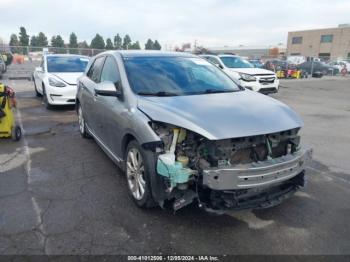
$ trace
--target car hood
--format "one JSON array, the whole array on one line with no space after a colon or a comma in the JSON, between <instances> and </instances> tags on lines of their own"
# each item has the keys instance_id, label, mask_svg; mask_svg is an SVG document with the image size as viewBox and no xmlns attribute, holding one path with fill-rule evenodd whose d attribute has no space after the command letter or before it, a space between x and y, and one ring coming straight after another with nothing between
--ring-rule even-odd
<instances>
[{"instance_id":1,"label":"car hood","mask_svg":"<svg viewBox=\"0 0 350 262\"><path fill-rule=\"evenodd\" d=\"M76 85L77 83L77 79L84 73L80 72L75 72L73 73L49 73L53 76L54 76L60 80L65 82L67 84L72 85Z\"/></svg>"},{"instance_id":2,"label":"car hood","mask_svg":"<svg viewBox=\"0 0 350 262\"><path fill-rule=\"evenodd\" d=\"M152 120L167 123L187 129L199 134L211 140L215 140L267 134L291 129L301 127L303 123L299 116L291 109L284 104L270 97L249 90L239 91L240 92L183 96L161 97L145 97L139 96L138 101L138 108L148 116Z\"/></svg>"},{"instance_id":3,"label":"car hood","mask_svg":"<svg viewBox=\"0 0 350 262\"><path fill-rule=\"evenodd\" d=\"M258 68L228 68L229 71L235 72L248 74L253 75L266 74L270 75L274 75L275 73L272 71L264 69Z\"/></svg>"}]
</instances>

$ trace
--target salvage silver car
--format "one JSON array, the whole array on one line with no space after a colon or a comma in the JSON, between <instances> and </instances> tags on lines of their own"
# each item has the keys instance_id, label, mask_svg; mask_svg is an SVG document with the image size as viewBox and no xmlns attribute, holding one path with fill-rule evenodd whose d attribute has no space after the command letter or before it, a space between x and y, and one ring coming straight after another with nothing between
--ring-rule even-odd
<instances>
[{"instance_id":1,"label":"salvage silver car","mask_svg":"<svg viewBox=\"0 0 350 262\"><path fill-rule=\"evenodd\" d=\"M312 151L302 148L298 133L303 123L296 113L284 104L270 97L245 89L237 84L221 70L204 59L191 54L155 51L109 51L100 54L90 60L85 73L78 79L77 108L80 132L83 137L93 137L110 158L125 172L129 194L139 207L149 207L158 205L176 210L193 203L209 211L220 212L231 209L262 208L274 206L292 194L304 184L305 161L311 157Z\"/></svg>"}]
</instances>

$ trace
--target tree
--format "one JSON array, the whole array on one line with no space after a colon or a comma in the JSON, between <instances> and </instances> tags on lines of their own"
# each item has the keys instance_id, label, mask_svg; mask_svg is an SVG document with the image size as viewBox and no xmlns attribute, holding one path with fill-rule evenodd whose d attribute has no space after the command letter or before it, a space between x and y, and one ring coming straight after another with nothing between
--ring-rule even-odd
<instances>
[{"instance_id":1,"label":"tree","mask_svg":"<svg viewBox=\"0 0 350 262\"><path fill-rule=\"evenodd\" d=\"M131 39L129 35L127 34L126 34L123 39L123 44L122 46L124 50L130 49L131 41Z\"/></svg>"},{"instance_id":2,"label":"tree","mask_svg":"<svg viewBox=\"0 0 350 262\"><path fill-rule=\"evenodd\" d=\"M72 48L78 48L77 36L76 35L73 31L70 35L69 42L69 47Z\"/></svg>"},{"instance_id":3,"label":"tree","mask_svg":"<svg viewBox=\"0 0 350 262\"><path fill-rule=\"evenodd\" d=\"M139 41L134 42L136 43L131 44L129 49L137 50L141 49Z\"/></svg>"},{"instance_id":4,"label":"tree","mask_svg":"<svg viewBox=\"0 0 350 262\"><path fill-rule=\"evenodd\" d=\"M24 27L20 27L19 40L20 45L23 46L28 46L29 44L29 35L27 33L25 28Z\"/></svg>"},{"instance_id":5,"label":"tree","mask_svg":"<svg viewBox=\"0 0 350 262\"><path fill-rule=\"evenodd\" d=\"M118 33L114 38L114 48L118 50L122 49L122 39Z\"/></svg>"},{"instance_id":6,"label":"tree","mask_svg":"<svg viewBox=\"0 0 350 262\"><path fill-rule=\"evenodd\" d=\"M55 47L54 52L57 53L65 53L65 50L63 49L65 46L64 41L60 35L56 35L58 36L53 36L51 40L51 46L54 47Z\"/></svg>"},{"instance_id":7,"label":"tree","mask_svg":"<svg viewBox=\"0 0 350 262\"><path fill-rule=\"evenodd\" d=\"M155 40L153 47L154 50L161 50L161 46L157 40Z\"/></svg>"},{"instance_id":8,"label":"tree","mask_svg":"<svg viewBox=\"0 0 350 262\"><path fill-rule=\"evenodd\" d=\"M105 44L104 40L102 36L98 34L96 34L96 35L92 40L90 46L91 48L98 49L103 49L105 48Z\"/></svg>"},{"instance_id":9,"label":"tree","mask_svg":"<svg viewBox=\"0 0 350 262\"><path fill-rule=\"evenodd\" d=\"M41 47L45 47L48 46L48 41L46 36L43 32L39 32L38 36L36 37L37 41L37 46Z\"/></svg>"},{"instance_id":10,"label":"tree","mask_svg":"<svg viewBox=\"0 0 350 262\"><path fill-rule=\"evenodd\" d=\"M153 42L151 39L148 39L145 45L145 49L148 50L153 50L154 43Z\"/></svg>"},{"instance_id":11,"label":"tree","mask_svg":"<svg viewBox=\"0 0 350 262\"><path fill-rule=\"evenodd\" d=\"M12 34L10 37L10 40L9 45L11 49L11 52L14 53L18 53L19 51L18 46L20 45L16 34Z\"/></svg>"},{"instance_id":12,"label":"tree","mask_svg":"<svg viewBox=\"0 0 350 262\"><path fill-rule=\"evenodd\" d=\"M108 50L110 50L114 49L113 43L112 42L110 38L107 38L106 41L106 47L104 47Z\"/></svg>"},{"instance_id":13,"label":"tree","mask_svg":"<svg viewBox=\"0 0 350 262\"><path fill-rule=\"evenodd\" d=\"M78 44L78 48L86 49L90 47L89 46L86 41L82 41L84 42L79 42Z\"/></svg>"},{"instance_id":14,"label":"tree","mask_svg":"<svg viewBox=\"0 0 350 262\"><path fill-rule=\"evenodd\" d=\"M30 46L33 47L46 47L48 44L47 38L43 32L40 32L38 35L38 36L33 35L30 39ZM37 48L31 48L31 51L39 51L39 49Z\"/></svg>"},{"instance_id":15,"label":"tree","mask_svg":"<svg viewBox=\"0 0 350 262\"><path fill-rule=\"evenodd\" d=\"M36 36L34 35L33 35L30 40L30 46L35 47L39 46L38 45L38 40Z\"/></svg>"},{"instance_id":16,"label":"tree","mask_svg":"<svg viewBox=\"0 0 350 262\"><path fill-rule=\"evenodd\" d=\"M51 40L51 46L53 47L64 48L65 46L64 41L60 35L56 35L58 36L53 36Z\"/></svg>"},{"instance_id":17,"label":"tree","mask_svg":"<svg viewBox=\"0 0 350 262\"><path fill-rule=\"evenodd\" d=\"M10 39L9 45L12 46L18 46L19 44L19 42L16 34L11 34Z\"/></svg>"},{"instance_id":18,"label":"tree","mask_svg":"<svg viewBox=\"0 0 350 262\"><path fill-rule=\"evenodd\" d=\"M69 42L68 46L71 48L69 51L71 54L75 54L79 52L78 51L76 48L78 48L77 36L76 35L73 31L70 35Z\"/></svg>"},{"instance_id":19,"label":"tree","mask_svg":"<svg viewBox=\"0 0 350 262\"><path fill-rule=\"evenodd\" d=\"M27 33L25 28L24 27L20 27L19 40L20 45L26 47L29 45L29 35ZM27 48L23 48L22 50L23 54L27 54Z\"/></svg>"}]
</instances>

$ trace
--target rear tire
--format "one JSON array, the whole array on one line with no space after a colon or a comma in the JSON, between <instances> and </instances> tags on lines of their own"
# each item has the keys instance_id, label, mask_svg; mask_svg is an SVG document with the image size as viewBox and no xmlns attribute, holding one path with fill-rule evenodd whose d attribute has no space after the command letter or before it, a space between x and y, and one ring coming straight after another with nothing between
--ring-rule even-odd
<instances>
[{"instance_id":1,"label":"rear tire","mask_svg":"<svg viewBox=\"0 0 350 262\"><path fill-rule=\"evenodd\" d=\"M150 174L151 174L149 166L151 165L145 160L149 158L146 157L147 152L140 146L136 140L132 140L127 147L125 160L125 170L127 181L127 185L129 194L138 207L143 208L148 208L155 207L156 204L152 197L151 189L150 184Z\"/></svg>"},{"instance_id":2,"label":"rear tire","mask_svg":"<svg viewBox=\"0 0 350 262\"><path fill-rule=\"evenodd\" d=\"M82 108L80 104L79 103L78 112L79 129L79 130L82 137L85 138L91 138L91 137L87 130L86 126L85 117L84 119Z\"/></svg>"}]
</instances>

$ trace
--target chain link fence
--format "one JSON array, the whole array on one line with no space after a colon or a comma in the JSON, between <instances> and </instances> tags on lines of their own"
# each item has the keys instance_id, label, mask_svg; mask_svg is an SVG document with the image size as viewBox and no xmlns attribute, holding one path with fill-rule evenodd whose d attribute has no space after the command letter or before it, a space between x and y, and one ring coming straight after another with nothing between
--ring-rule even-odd
<instances>
[{"instance_id":1,"label":"chain link fence","mask_svg":"<svg viewBox=\"0 0 350 262\"><path fill-rule=\"evenodd\" d=\"M74 48L52 47L43 47L21 46L9 46L8 49L14 58L18 57L16 58L18 59L14 59L14 62L21 62L20 60L22 60L22 62L26 61L36 61L41 60L43 54L73 54L89 56L90 57L95 55L101 52L106 51L105 49L80 48Z\"/></svg>"},{"instance_id":2,"label":"chain link fence","mask_svg":"<svg viewBox=\"0 0 350 262\"><path fill-rule=\"evenodd\" d=\"M13 79L30 79L32 75L35 68L41 64L42 58L44 54L71 54L82 55L91 57L107 50L103 49L81 48L70 48L48 47L17 46L7 46L6 48L2 48L1 53L4 59L8 64L6 72L3 76L4 78Z\"/></svg>"}]
</instances>

